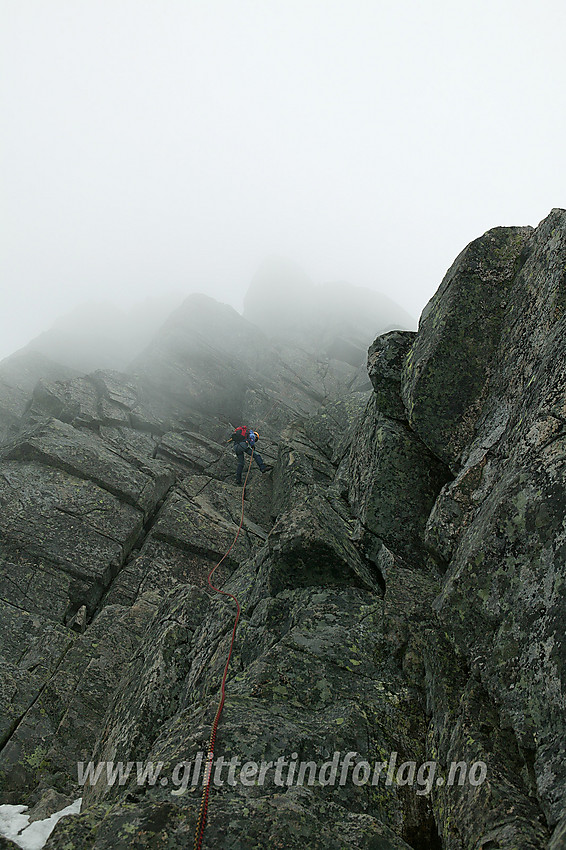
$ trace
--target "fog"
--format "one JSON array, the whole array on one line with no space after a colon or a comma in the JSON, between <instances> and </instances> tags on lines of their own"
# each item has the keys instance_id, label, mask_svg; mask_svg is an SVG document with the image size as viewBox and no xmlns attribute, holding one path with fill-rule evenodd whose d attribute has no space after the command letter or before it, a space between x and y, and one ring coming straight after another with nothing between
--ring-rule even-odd
<instances>
[{"instance_id":1,"label":"fog","mask_svg":"<svg viewBox=\"0 0 566 850\"><path fill-rule=\"evenodd\" d=\"M243 310L245 292L267 256L279 255L298 265L315 284L340 281L382 292L416 319L461 248L492 226L536 224L555 206L566 206L566 170L563 163L566 13L562 0L478 2L464 5L442 0L384 2L373 0L2 0L0 35L2 71L2 225L0 358L12 353L69 311L107 310L110 323L127 325L153 310L151 298L166 296L159 304L175 304L190 292L201 291Z\"/></svg>"}]
</instances>

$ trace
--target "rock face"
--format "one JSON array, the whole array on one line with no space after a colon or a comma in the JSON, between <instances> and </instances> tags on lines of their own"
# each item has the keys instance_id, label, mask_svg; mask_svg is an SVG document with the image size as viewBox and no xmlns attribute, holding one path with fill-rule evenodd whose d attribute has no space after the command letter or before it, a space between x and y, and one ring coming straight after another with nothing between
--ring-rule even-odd
<instances>
[{"instance_id":1,"label":"rock face","mask_svg":"<svg viewBox=\"0 0 566 850\"><path fill-rule=\"evenodd\" d=\"M505 306L500 308L498 341L489 363L489 381L483 404L477 410L455 479L443 490L427 525L428 544L441 550L448 564L442 591L434 606L457 646L465 650L474 671L495 701L526 757L545 818L552 827L564 815L566 787L566 741L563 728L566 705L561 684L566 660L564 574L566 559L566 508L564 478L566 360L563 352L566 338L566 212L555 210L528 239Z\"/></svg>"},{"instance_id":2,"label":"rock face","mask_svg":"<svg viewBox=\"0 0 566 850\"><path fill-rule=\"evenodd\" d=\"M463 448L468 444L479 412L489 390L489 378L497 355L503 320L508 308L507 302L518 271L524 261L527 242L531 233L531 228L496 228L469 245L456 260L445 277L437 293L425 308L421 317L418 335L408 357L403 384L403 397L411 426L440 458L458 468ZM508 312L514 312L512 303Z\"/></svg>"},{"instance_id":3,"label":"rock face","mask_svg":"<svg viewBox=\"0 0 566 850\"><path fill-rule=\"evenodd\" d=\"M16 433L22 417L27 408L32 391L40 378L51 380L64 380L77 374L75 370L52 361L38 353L30 351L17 353L3 360L0 364L0 443Z\"/></svg>"},{"instance_id":4,"label":"rock face","mask_svg":"<svg viewBox=\"0 0 566 850\"><path fill-rule=\"evenodd\" d=\"M0 478L0 803L27 803L48 816L50 802L84 797L81 815L61 820L46 845L57 850L192 846L203 785L182 778L206 753L233 628L234 604L208 590L205 577L238 537L214 578L239 600L241 611L215 752L226 761L212 786L203 846L251 850L262 847L443 850L558 850L566 845L566 707L564 703L566 543L564 466L566 459L566 211L556 210L537 228L497 228L472 243L455 262L423 314L418 332L392 331L377 338L368 351L369 384L362 380L348 346L306 348L279 341L233 310L200 296L189 298L126 373L103 370L62 380L48 373L27 390L1 445ZM261 431L258 449L274 469L265 476L252 464L245 499L233 483L235 460L224 440L241 420ZM112 782L103 764L98 781L79 785L77 761L135 766ZM136 764L162 766L152 782L138 778ZM244 763L266 764L262 780L252 766L239 773Z\"/></svg>"}]
</instances>

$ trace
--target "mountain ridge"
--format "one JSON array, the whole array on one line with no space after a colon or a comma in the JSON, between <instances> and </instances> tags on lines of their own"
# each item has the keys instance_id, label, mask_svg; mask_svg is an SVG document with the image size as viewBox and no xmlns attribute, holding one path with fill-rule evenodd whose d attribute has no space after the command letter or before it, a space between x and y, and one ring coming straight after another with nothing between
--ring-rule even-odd
<instances>
[{"instance_id":1,"label":"mountain ridge","mask_svg":"<svg viewBox=\"0 0 566 850\"><path fill-rule=\"evenodd\" d=\"M217 576L243 606L217 745L218 755L256 763L298 759L322 765L350 752L359 776L364 762L434 763L443 782L415 788L398 771L391 784L282 784L269 772L264 783L213 786L203 846L443 850L563 847L566 830L566 765L563 690L564 651L566 370L566 210L555 210L536 228L495 228L464 248L420 318L418 331L392 330L373 339L366 368L329 354L325 334L302 345L280 340L235 312L196 297L175 314L127 373L99 369L91 374L39 380L0 447L0 588L3 709L0 713L0 794L3 802L41 805L54 792L70 801L78 796L77 761L163 762L165 775L206 750L233 621L233 608L207 591L205 574L225 554L239 525L241 492L234 484L235 457L225 446L232 425L245 421L260 431L259 450L274 472L250 471L242 534ZM82 788L83 813L60 821L46 844L51 850L184 847L193 839L200 793L159 783L138 784L133 774L122 785L104 782ZM449 785L450 764L486 765L484 781Z\"/></svg>"}]
</instances>

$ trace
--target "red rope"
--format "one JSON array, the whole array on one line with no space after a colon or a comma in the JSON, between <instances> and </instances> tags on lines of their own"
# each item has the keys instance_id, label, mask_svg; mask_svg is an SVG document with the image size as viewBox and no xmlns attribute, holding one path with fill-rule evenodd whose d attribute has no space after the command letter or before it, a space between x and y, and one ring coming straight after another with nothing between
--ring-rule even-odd
<instances>
[{"instance_id":1,"label":"red rope","mask_svg":"<svg viewBox=\"0 0 566 850\"><path fill-rule=\"evenodd\" d=\"M236 631L240 615L240 606L236 596L213 585L211 579L217 569L227 557L237 542L244 520L244 506L245 490L251 467L255 447L253 445L251 455L242 491L240 523L234 538L229 548L217 564L212 568L207 577L208 586L213 590L232 599L236 604L236 612L228 655L224 669L221 685L221 695L215 718L213 722L209 743L207 759L205 767L204 788L195 833L194 850L201 850L207 818L212 767L217 731L225 700L225 687L227 675L232 654Z\"/></svg>"}]
</instances>

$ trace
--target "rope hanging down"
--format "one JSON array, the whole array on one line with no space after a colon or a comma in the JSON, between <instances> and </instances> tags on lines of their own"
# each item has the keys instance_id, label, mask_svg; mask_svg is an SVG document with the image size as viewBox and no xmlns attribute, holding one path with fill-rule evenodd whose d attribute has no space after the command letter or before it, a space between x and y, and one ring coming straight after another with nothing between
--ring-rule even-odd
<instances>
[{"instance_id":1,"label":"rope hanging down","mask_svg":"<svg viewBox=\"0 0 566 850\"><path fill-rule=\"evenodd\" d=\"M213 723L209 742L207 759L205 769L203 794L196 826L194 845L194 850L201 850L207 818L212 767L217 731L225 700L225 684L232 654L236 631L240 616L240 606L236 596L213 585L211 579L215 572L227 557L237 542L244 520L244 508L245 490L253 459L254 447L253 445L248 468L242 489L241 510L241 515L238 529L230 546L220 560L210 571L207 577L208 586L213 590L232 599L236 604L236 612L228 654L221 682L221 694L219 703Z\"/></svg>"}]
</instances>

